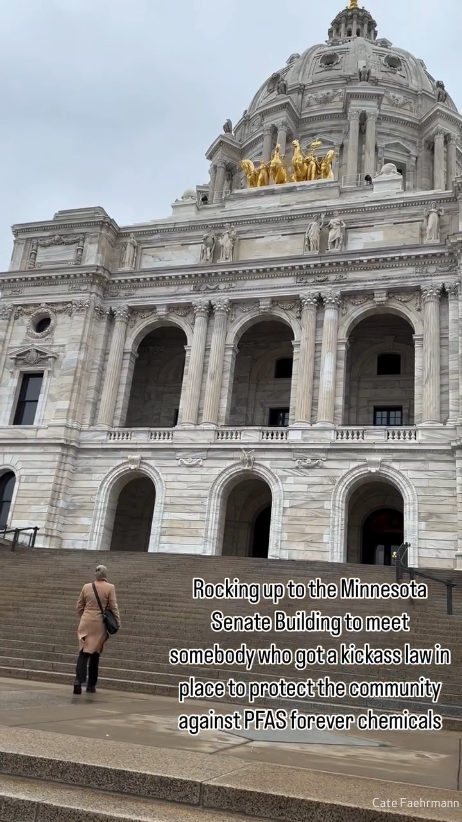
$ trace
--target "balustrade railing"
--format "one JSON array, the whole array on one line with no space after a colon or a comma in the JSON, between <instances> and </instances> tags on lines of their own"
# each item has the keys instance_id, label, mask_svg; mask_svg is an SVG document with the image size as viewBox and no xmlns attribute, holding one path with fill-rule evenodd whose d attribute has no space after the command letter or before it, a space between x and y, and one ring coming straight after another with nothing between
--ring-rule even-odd
<instances>
[{"instance_id":1,"label":"balustrade railing","mask_svg":"<svg viewBox=\"0 0 462 822\"><path fill-rule=\"evenodd\" d=\"M160 441L164 442L173 440L173 429L154 429L149 431L149 441Z\"/></svg>"},{"instance_id":2,"label":"balustrade railing","mask_svg":"<svg viewBox=\"0 0 462 822\"><path fill-rule=\"evenodd\" d=\"M216 432L215 439L218 441L237 441L241 440L242 434L241 429L218 429Z\"/></svg>"},{"instance_id":3,"label":"balustrade railing","mask_svg":"<svg viewBox=\"0 0 462 822\"><path fill-rule=\"evenodd\" d=\"M364 440L365 436L365 432L364 428L350 427L338 428L336 431L336 441L353 442L360 441Z\"/></svg>"},{"instance_id":4,"label":"balustrade railing","mask_svg":"<svg viewBox=\"0 0 462 822\"><path fill-rule=\"evenodd\" d=\"M394 441L398 442L409 441L417 441L417 432L415 428L391 428L386 430L386 435L387 441Z\"/></svg>"},{"instance_id":5,"label":"balustrade railing","mask_svg":"<svg viewBox=\"0 0 462 822\"><path fill-rule=\"evenodd\" d=\"M112 442L116 442L131 441L132 437L132 430L124 429L117 429L110 431L108 431L107 436L107 440Z\"/></svg>"},{"instance_id":6,"label":"balustrade railing","mask_svg":"<svg viewBox=\"0 0 462 822\"><path fill-rule=\"evenodd\" d=\"M271 428L269 429L263 429L260 436L262 441L286 441L288 438L288 432L286 429L278 428Z\"/></svg>"}]
</instances>

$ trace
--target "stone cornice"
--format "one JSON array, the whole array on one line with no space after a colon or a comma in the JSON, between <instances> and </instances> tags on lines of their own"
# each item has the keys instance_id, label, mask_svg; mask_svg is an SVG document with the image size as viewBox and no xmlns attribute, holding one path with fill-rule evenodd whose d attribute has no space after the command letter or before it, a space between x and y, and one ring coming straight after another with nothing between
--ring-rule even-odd
<instances>
[{"instance_id":1,"label":"stone cornice","mask_svg":"<svg viewBox=\"0 0 462 822\"><path fill-rule=\"evenodd\" d=\"M452 127L458 134L462 127L462 117L456 112L441 104L438 104L420 119L420 125L424 134L430 136L428 132L431 127L441 122L442 120L451 124Z\"/></svg>"},{"instance_id":2,"label":"stone cornice","mask_svg":"<svg viewBox=\"0 0 462 822\"><path fill-rule=\"evenodd\" d=\"M81 266L75 268L72 272L67 268L60 269L54 267L52 271L45 269L37 269L17 271L10 271L0 274L0 288L2 291L12 285L17 285L20 283L37 285L41 287L46 286L52 286L58 281L62 281L71 284L95 285L105 287L110 280L111 276L110 272L106 269L102 267L91 267Z\"/></svg>"},{"instance_id":3,"label":"stone cornice","mask_svg":"<svg viewBox=\"0 0 462 822\"><path fill-rule=\"evenodd\" d=\"M116 222L111 218L89 218L82 220L75 220L67 222L50 221L37 223L18 224L12 225L12 232L15 238L23 235L42 234L48 232L55 234L61 234L67 231L77 231L81 233L86 229L93 231L104 229L111 229L115 234L119 233L120 229Z\"/></svg>"}]
</instances>

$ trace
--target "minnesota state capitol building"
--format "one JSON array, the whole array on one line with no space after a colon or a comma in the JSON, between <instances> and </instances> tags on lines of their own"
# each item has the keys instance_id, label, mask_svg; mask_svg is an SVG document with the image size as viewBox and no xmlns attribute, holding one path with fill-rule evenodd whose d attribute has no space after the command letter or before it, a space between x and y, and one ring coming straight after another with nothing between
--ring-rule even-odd
<instances>
[{"instance_id":1,"label":"minnesota state capitol building","mask_svg":"<svg viewBox=\"0 0 462 822\"><path fill-rule=\"evenodd\" d=\"M433 78L422 61L379 35L372 15L354 0L332 21L325 42L293 55L264 82L235 126L229 119L207 152L211 180L177 199L168 218L120 228L102 207L58 211L52 219L13 226L14 248L9 271L2 274L0 309L0 526L38 526L38 547L193 553L388 564L395 546L409 542L411 565L462 568L462 152L460 142L462 119L442 82Z\"/></svg>"}]
</instances>

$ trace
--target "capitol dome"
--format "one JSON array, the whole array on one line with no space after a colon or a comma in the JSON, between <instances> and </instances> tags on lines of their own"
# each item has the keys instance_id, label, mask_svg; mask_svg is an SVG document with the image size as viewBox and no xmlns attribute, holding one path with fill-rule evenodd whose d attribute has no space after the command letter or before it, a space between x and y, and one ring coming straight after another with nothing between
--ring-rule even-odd
<instances>
[{"instance_id":1,"label":"capitol dome","mask_svg":"<svg viewBox=\"0 0 462 822\"><path fill-rule=\"evenodd\" d=\"M434 184L432 167L436 134L442 137L445 156L450 151L454 174L462 165L462 157L457 146L460 130L460 116L442 81L435 78L428 72L424 61L378 35L377 23L367 9L359 8L357 0L350 0L348 7L340 11L329 27L326 42L310 46L302 55L295 53L262 84L233 130L230 119L226 121L223 135L214 142L206 155L212 162L212 190L217 191L216 178L222 192L229 193L242 185L241 160L246 158L254 163L269 160L277 143L290 164L293 140L298 140L305 151L314 140L321 141L323 149L334 149L337 157L337 175L339 182L367 173L373 176L385 162L393 162L404 176L406 188L432 189ZM350 120L359 120L358 162L348 161L347 154L356 151L356 136L350 141Z\"/></svg>"}]
</instances>

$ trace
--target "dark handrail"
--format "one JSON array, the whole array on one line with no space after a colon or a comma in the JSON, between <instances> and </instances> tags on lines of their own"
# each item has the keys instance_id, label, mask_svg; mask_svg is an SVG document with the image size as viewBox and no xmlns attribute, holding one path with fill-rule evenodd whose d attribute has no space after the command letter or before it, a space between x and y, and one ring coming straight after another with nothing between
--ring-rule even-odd
<instances>
[{"instance_id":1,"label":"dark handrail","mask_svg":"<svg viewBox=\"0 0 462 822\"><path fill-rule=\"evenodd\" d=\"M40 529L36 526L32 527L16 528L10 528L6 527L0 528L0 536L6 537L7 534L13 534L11 549L11 551L14 551L19 542L19 537L21 533L26 532L31 532L29 536L28 547L33 549L35 546L36 537L37 533Z\"/></svg>"},{"instance_id":2,"label":"dark handrail","mask_svg":"<svg viewBox=\"0 0 462 822\"><path fill-rule=\"evenodd\" d=\"M447 600L447 615L453 615L453 588L462 587L462 583L455 582L451 579L446 580L410 567L408 564L408 554L410 543L403 543L392 557L396 570L396 581L399 582L405 572L409 573L410 579L413 580L415 576L418 576L437 582L446 586Z\"/></svg>"}]
</instances>

